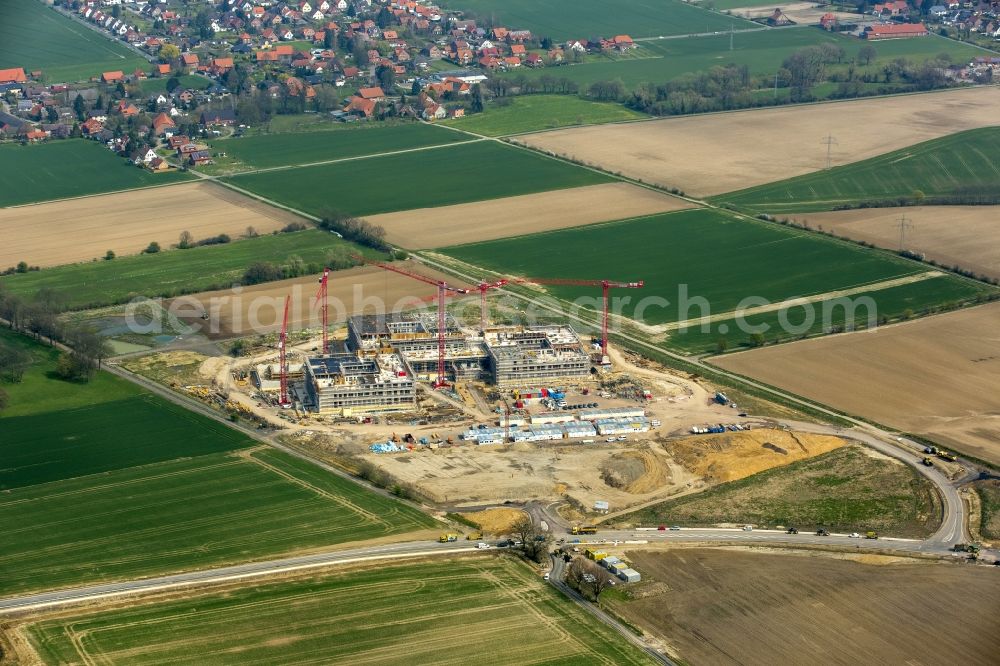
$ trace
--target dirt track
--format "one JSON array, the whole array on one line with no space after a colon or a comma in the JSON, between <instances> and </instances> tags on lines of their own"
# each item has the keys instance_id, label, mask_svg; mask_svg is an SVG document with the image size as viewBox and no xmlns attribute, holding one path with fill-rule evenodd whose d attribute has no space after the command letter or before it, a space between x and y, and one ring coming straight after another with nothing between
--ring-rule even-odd
<instances>
[{"instance_id":1,"label":"dirt track","mask_svg":"<svg viewBox=\"0 0 1000 666\"><path fill-rule=\"evenodd\" d=\"M526 144L659 185L678 188L693 196L708 196L733 191L823 169L827 155L823 138L831 134L839 142L833 149L833 164L838 165L853 162L958 131L997 124L995 110L1000 104L1000 88L990 87L895 97L682 117L639 123L574 128L529 135L520 140Z\"/></svg>"},{"instance_id":2,"label":"dirt track","mask_svg":"<svg viewBox=\"0 0 1000 666\"><path fill-rule=\"evenodd\" d=\"M900 234L899 219L906 216L910 224L905 235L905 248L922 253L944 265L957 266L985 275L1000 278L1000 226L996 222L1000 207L992 206L926 206L922 207L879 209L866 209L794 215L795 219L808 222L811 227L816 228L821 225L824 230L854 239L873 243L881 247L895 250L899 248Z\"/></svg>"},{"instance_id":3,"label":"dirt track","mask_svg":"<svg viewBox=\"0 0 1000 666\"><path fill-rule=\"evenodd\" d=\"M43 267L85 261L104 256L109 248L119 255L137 254L153 240L165 248L178 242L180 232L189 231L196 240L225 233L236 239L251 225L261 234L282 228L289 223L303 220L292 214L266 205L217 185L202 182L13 208L0 209L0 267L7 267L23 260Z\"/></svg>"},{"instance_id":4,"label":"dirt track","mask_svg":"<svg viewBox=\"0 0 1000 666\"><path fill-rule=\"evenodd\" d=\"M686 664L897 664L994 663L1000 648L996 601L1000 592L1000 579L991 568L929 563L874 555L829 556L790 554L786 551L750 552L742 550L691 548L665 552L631 551L626 554L647 581L631 589L642 598L628 602L613 602L617 612L671 646Z\"/></svg>"},{"instance_id":5,"label":"dirt track","mask_svg":"<svg viewBox=\"0 0 1000 666\"><path fill-rule=\"evenodd\" d=\"M605 184L442 207L421 209L371 216L367 220L386 228L388 242L411 249L428 249L553 230L692 207L683 200L624 183Z\"/></svg>"},{"instance_id":6,"label":"dirt track","mask_svg":"<svg viewBox=\"0 0 1000 666\"><path fill-rule=\"evenodd\" d=\"M200 293L175 299L171 305L175 310L185 308L186 314L179 317L188 324L200 327L211 340L247 334L272 332L279 329L285 295L292 295L289 312L290 329L319 328L321 321L319 311L313 304L318 286L315 275L242 288ZM332 273L329 282L329 322L344 322L349 314L408 309L433 301L437 293L436 287L379 268L366 266ZM443 275L420 265L402 265L415 272L432 278L445 279ZM208 322L200 320L201 313L214 307L214 312Z\"/></svg>"},{"instance_id":7,"label":"dirt track","mask_svg":"<svg viewBox=\"0 0 1000 666\"><path fill-rule=\"evenodd\" d=\"M874 331L839 335L728 355L712 360L712 364L743 374L850 413L875 420L895 428L925 436L939 443L1000 465L1000 302L883 328Z\"/></svg>"}]
</instances>

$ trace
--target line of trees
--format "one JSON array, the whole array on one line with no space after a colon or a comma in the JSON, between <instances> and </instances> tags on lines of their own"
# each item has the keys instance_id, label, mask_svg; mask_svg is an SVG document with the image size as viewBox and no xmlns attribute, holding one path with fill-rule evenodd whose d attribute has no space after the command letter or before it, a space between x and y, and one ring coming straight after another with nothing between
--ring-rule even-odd
<instances>
[{"instance_id":1,"label":"line of trees","mask_svg":"<svg viewBox=\"0 0 1000 666\"><path fill-rule=\"evenodd\" d=\"M336 246L326 251L324 263L306 262L300 257L296 255L291 256L283 263L276 263L263 261L255 262L247 268L242 277L241 284L246 285L251 285L298 277L306 275L320 273L326 268L333 270L342 270L359 264L351 255L347 246Z\"/></svg>"},{"instance_id":2,"label":"line of trees","mask_svg":"<svg viewBox=\"0 0 1000 666\"><path fill-rule=\"evenodd\" d=\"M815 101L814 87L822 83L836 83L836 88L828 97L841 99L898 92L935 89L950 86L951 82L944 70L952 64L949 54L942 54L929 61L919 63L899 58L871 70L866 67L878 56L874 46L866 44L849 63L843 48L833 43L799 49L787 57L775 74L752 75L746 65L731 64L715 67L705 72L685 74L661 85L643 84L627 95L621 81L603 81L592 84L587 90L587 96L594 99L612 101L624 101L627 106L652 115L675 115ZM787 95L777 96L778 87L788 91ZM829 69L847 62L847 68ZM773 89L776 93L768 96L767 89Z\"/></svg>"},{"instance_id":3,"label":"line of trees","mask_svg":"<svg viewBox=\"0 0 1000 666\"><path fill-rule=\"evenodd\" d=\"M111 349L106 340L90 329L67 324L60 320L59 314L64 311L63 300L59 293L50 289L41 290L28 300L12 294L0 284L0 317L7 321L11 328L54 346L59 342L68 348L59 356L55 375L70 381L89 381L105 359L111 354ZM19 382L31 361L30 353L0 342L0 380Z\"/></svg>"},{"instance_id":4,"label":"line of trees","mask_svg":"<svg viewBox=\"0 0 1000 666\"><path fill-rule=\"evenodd\" d=\"M383 227L372 224L362 219L335 211L326 211L319 224L320 228L340 234L343 238L380 251L389 252L392 248L385 240L385 231Z\"/></svg>"}]
</instances>

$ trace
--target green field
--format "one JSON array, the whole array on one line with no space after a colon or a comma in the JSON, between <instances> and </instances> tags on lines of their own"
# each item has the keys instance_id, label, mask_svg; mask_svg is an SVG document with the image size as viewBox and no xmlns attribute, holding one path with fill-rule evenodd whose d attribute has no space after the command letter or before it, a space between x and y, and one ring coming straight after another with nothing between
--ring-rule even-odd
<instances>
[{"instance_id":1,"label":"green field","mask_svg":"<svg viewBox=\"0 0 1000 666\"><path fill-rule=\"evenodd\" d=\"M443 122L455 128L490 136L501 136L575 125L596 124L644 119L646 115L633 111L615 103L594 102L570 95L530 95L508 98L510 103L503 107L492 102L483 113Z\"/></svg>"},{"instance_id":2,"label":"green field","mask_svg":"<svg viewBox=\"0 0 1000 666\"><path fill-rule=\"evenodd\" d=\"M891 536L925 538L932 534L940 522L939 504L932 485L910 466L870 456L859 446L849 446L809 459L800 461L717 486L697 494L643 508L622 518L623 523L648 525L673 524L688 526L703 526L724 523L764 526L795 526L804 531L815 530L817 526L825 526L832 531L843 532L874 530Z\"/></svg>"},{"instance_id":3,"label":"green field","mask_svg":"<svg viewBox=\"0 0 1000 666\"><path fill-rule=\"evenodd\" d=\"M22 67L27 71L41 69L48 82L69 82L89 79L106 71L121 70L129 73L137 68L148 69L149 62L126 48L123 44L59 14L37 0L3 0L0 4L0 68Z\"/></svg>"},{"instance_id":4,"label":"green field","mask_svg":"<svg viewBox=\"0 0 1000 666\"><path fill-rule=\"evenodd\" d=\"M755 345L753 332L760 330L766 344L792 341L802 337L829 333L849 325L860 328L869 326L871 311L877 324L884 318L887 322L924 314L926 309L946 304L957 304L975 301L977 297L997 291L991 287L949 275L945 275L914 283L859 293L849 297L849 303L839 299L832 299L810 305L789 307L784 315L775 312L750 315L744 318L742 324L735 319L712 322L703 329L700 325L677 330L668 334L668 344L671 348L692 354L717 353L720 340L725 340L728 350L734 351ZM864 298L871 298L876 307L872 311L861 305ZM853 305L852 315L848 313L847 304Z\"/></svg>"},{"instance_id":5,"label":"green field","mask_svg":"<svg viewBox=\"0 0 1000 666\"><path fill-rule=\"evenodd\" d=\"M0 524L5 525L5 537L0 543L0 596L75 584L155 574L277 555L300 549L366 539L430 527L434 522L423 514L301 460L269 448L247 449L257 443L209 418L183 410L121 380L100 374L88 384L69 384L52 376L56 353L21 337L15 343L32 351L35 363L20 384L4 384L12 405L0 419L0 454L5 462L0 481ZM8 343L15 334L4 331L2 340Z\"/></svg>"},{"instance_id":6,"label":"green field","mask_svg":"<svg viewBox=\"0 0 1000 666\"><path fill-rule=\"evenodd\" d=\"M330 252L345 247L354 252L371 256L382 255L339 239L335 235L313 229L298 232L264 236L216 245L115 258L115 260L65 265L27 273L0 277L0 282L12 293L28 297L44 287L64 293L67 308L78 309L123 303L139 296L171 296L228 287L240 281L246 269L255 262L286 263L295 256L307 263L321 264Z\"/></svg>"},{"instance_id":7,"label":"green field","mask_svg":"<svg viewBox=\"0 0 1000 666\"><path fill-rule=\"evenodd\" d=\"M211 142L212 148L226 153L228 157L233 159L235 168L263 168L334 160L464 141L471 139L466 135L425 124L410 123L385 126L376 124L361 126L343 126L343 130L260 135L247 137L222 139Z\"/></svg>"},{"instance_id":8,"label":"green field","mask_svg":"<svg viewBox=\"0 0 1000 666\"><path fill-rule=\"evenodd\" d=\"M479 141L437 149L316 166L228 177L224 181L299 210L318 215L329 208L356 215L364 215L454 204L609 182L609 177L567 163L492 141Z\"/></svg>"},{"instance_id":9,"label":"green field","mask_svg":"<svg viewBox=\"0 0 1000 666\"><path fill-rule=\"evenodd\" d=\"M628 34L633 38L700 33L708 31L729 30L732 24L737 30L758 27L757 24L711 12L677 0L618 0L611 5L605 0L552 0L542 3L532 0L445 0L440 3L444 8L470 12L483 21L491 20L494 25L515 29L527 29L539 37L549 37L556 41L597 37L612 37L618 34Z\"/></svg>"},{"instance_id":10,"label":"green field","mask_svg":"<svg viewBox=\"0 0 1000 666\"><path fill-rule=\"evenodd\" d=\"M620 309L626 316L634 316L637 308L644 308L642 319L651 325L734 311L744 298L754 296L777 302L792 297L826 293L834 290L858 287L923 271L920 265L874 250L869 250L814 234L773 224L737 219L719 211L698 209L527 236L446 248L443 252L458 259L505 274L582 279L645 280L644 290L620 290L613 295L632 299ZM579 298L592 299L600 295L597 289L584 287L550 286L546 288L553 296L571 301ZM680 289L687 289L687 299L705 298L711 307L707 313L693 303L685 308L680 297ZM669 300L668 305L648 300L648 296Z\"/></svg>"},{"instance_id":11,"label":"green field","mask_svg":"<svg viewBox=\"0 0 1000 666\"><path fill-rule=\"evenodd\" d=\"M846 53L845 64L827 66L827 72L846 70L851 59L865 43L861 40L812 28L799 28L736 33L731 51L727 23L724 34L702 37L640 42L636 51L620 55L589 55L584 63L534 69L520 68L502 75L509 78L550 76L570 79L584 86L597 81L620 80L629 88L645 83L661 84L686 74L709 71L712 67L734 63L747 66L751 74L773 74L791 53L804 47L830 43L842 46ZM868 67L858 67L877 73L881 71L883 65L898 58L922 61L942 53L948 53L958 62L966 61L979 53L974 47L937 37L922 39L892 40L876 44L878 56ZM830 94L837 87L832 84L825 92L817 85L815 95Z\"/></svg>"},{"instance_id":12,"label":"green field","mask_svg":"<svg viewBox=\"0 0 1000 666\"><path fill-rule=\"evenodd\" d=\"M85 195L89 195L189 180L194 176L176 171L158 174L139 168L110 151L98 142L80 139L70 139L25 146L13 144L0 145L0 173L4 175L3 185L0 189L0 207L10 206Z\"/></svg>"},{"instance_id":13,"label":"green field","mask_svg":"<svg viewBox=\"0 0 1000 666\"><path fill-rule=\"evenodd\" d=\"M918 190L928 197L960 197L963 192L1000 196L1000 169L996 157L1000 149L1000 128L994 127L962 132L918 144L870 159L774 183L714 197L713 200L769 212L806 212L826 210L847 204L903 198L914 199Z\"/></svg>"},{"instance_id":14,"label":"green field","mask_svg":"<svg viewBox=\"0 0 1000 666\"><path fill-rule=\"evenodd\" d=\"M391 564L291 581L246 587L223 594L203 595L188 600L136 604L129 608L37 623L30 628L31 640L45 663L214 664L453 664L475 654L475 661L496 666L594 664L599 663L624 665L653 663L646 655L585 612L567 601L519 562L505 558L437 560L411 564Z\"/></svg>"}]
</instances>

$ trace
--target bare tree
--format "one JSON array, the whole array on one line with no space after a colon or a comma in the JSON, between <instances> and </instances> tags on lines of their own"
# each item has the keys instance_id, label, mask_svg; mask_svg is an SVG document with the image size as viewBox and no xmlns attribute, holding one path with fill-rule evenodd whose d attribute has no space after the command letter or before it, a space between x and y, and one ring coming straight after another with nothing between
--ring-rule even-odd
<instances>
[{"instance_id":1,"label":"bare tree","mask_svg":"<svg viewBox=\"0 0 1000 666\"><path fill-rule=\"evenodd\" d=\"M540 531L529 516L525 515L515 523L512 529L515 536L521 543L520 547L524 555L530 559L537 562L541 562L548 549L550 537L546 534Z\"/></svg>"},{"instance_id":2,"label":"bare tree","mask_svg":"<svg viewBox=\"0 0 1000 666\"><path fill-rule=\"evenodd\" d=\"M188 231L182 231L179 238L178 249L187 249L193 246L194 240L192 234Z\"/></svg>"},{"instance_id":3,"label":"bare tree","mask_svg":"<svg viewBox=\"0 0 1000 666\"><path fill-rule=\"evenodd\" d=\"M589 586L593 594L595 599L599 598L601 593L611 584L611 575L606 569L600 566L595 563L591 563L590 572L591 576L588 580Z\"/></svg>"}]
</instances>

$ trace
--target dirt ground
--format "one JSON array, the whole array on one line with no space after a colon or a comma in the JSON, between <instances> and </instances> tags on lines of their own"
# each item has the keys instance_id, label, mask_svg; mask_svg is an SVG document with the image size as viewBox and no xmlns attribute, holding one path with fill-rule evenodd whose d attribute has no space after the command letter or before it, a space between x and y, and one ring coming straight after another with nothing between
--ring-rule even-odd
<instances>
[{"instance_id":1,"label":"dirt ground","mask_svg":"<svg viewBox=\"0 0 1000 666\"><path fill-rule=\"evenodd\" d=\"M200 293L175 299L167 305L186 323L197 328L211 339L271 332L280 329L284 297L290 294L289 329L318 328L321 324L320 312L314 301L318 285L315 275L248 287ZM329 323L342 322L351 314L408 310L436 299L437 287L376 267L365 266L332 273L329 282ZM413 261L399 266L434 279L448 279L443 275ZM201 314L208 311L210 315L209 321L201 321Z\"/></svg>"},{"instance_id":2,"label":"dirt ground","mask_svg":"<svg viewBox=\"0 0 1000 666\"><path fill-rule=\"evenodd\" d=\"M826 146L821 140L830 134L837 139L832 155L834 165L851 163L954 132L996 124L995 110L1000 103L1000 88L988 87L884 98L671 118L649 122L574 128L534 134L518 139L529 145L648 182L680 189L693 196L707 196L729 192L819 170L825 167Z\"/></svg>"},{"instance_id":3,"label":"dirt ground","mask_svg":"<svg viewBox=\"0 0 1000 666\"><path fill-rule=\"evenodd\" d=\"M713 483L722 483L747 477L762 471L819 455L846 445L845 440L832 436L801 433L768 428L744 432L696 436L672 442L665 446L672 456L690 472Z\"/></svg>"},{"instance_id":4,"label":"dirt ground","mask_svg":"<svg viewBox=\"0 0 1000 666\"><path fill-rule=\"evenodd\" d=\"M776 550L764 551L694 548L666 552L632 551L627 556L646 581L630 588L639 599L612 602L616 611L657 638L687 664L895 664L994 663L1000 647L1000 578L988 567L871 556L826 556Z\"/></svg>"},{"instance_id":5,"label":"dirt ground","mask_svg":"<svg viewBox=\"0 0 1000 666\"><path fill-rule=\"evenodd\" d=\"M110 249L120 256L137 254L154 240L165 248L177 243L181 232L189 231L196 240L225 233L235 239L244 234L248 226L253 226L259 234L269 233L301 219L290 213L271 207L212 183L194 183L162 188L153 188L127 193L119 193L30 206L0 209L0 266L6 267L22 261L43 267L90 260L104 255Z\"/></svg>"},{"instance_id":6,"label":"dirt ground","mask_svg":"<svg viewBox=\"0 0 1000 666\"><path fill-rule=\"evenodd\" d=\"M508 500L557 499L565 494L589 508L598 500L608 501L612 510L678 493L697 483L697 479L675 463L663 452L649 447L650 460L656 465L649 471L663 481L640 495L609 486L602 477L602 470L606 464L637 446L597 444L535 444L523 443L505 446L466 446L396 455L368 455L364 457L400 480L415 485L420 493L437 502L478 504L485 502L497 503Z\"/></svg>"},{"instance_id":7,"label":"dirt ground","mask_svg":"<svg viewBox=\"0 0 1000 666\"><path fill-rule=\"evenodd\" d=\"M367 218L369 222L384 226L388 242L411 249L427 249L547 231L688 208L690 204L683 200L625 183L605 184L435 208L420 209L372 216Z\"/></svg>"},{"instance_id":8,"label":"dirt ground","mask_svg":"<svg viewBox=\"0 0 1000 666\"><path fill-rule=\"evenodd\" d=\"M859 333L832 336L719 357L711 363L843 410L909 432L1000 465L1000 302Z\"/></svg>"},{"instance_id":9,"label":"dirt ground","mask_svg":"<svg viewBox=\"0 0 1000 666\"><path fill-rule=\"evenodd\" d=\"M753 19L771 16L775 8L780 8L789 19L800 25L818 25L821 17L828 13L832 13L843 23L857 23L861 17L855 13L832 11L827 7L810 2L792 2L790 3L778 3L764 7L745 7L729 10L732 15Z\"/></svg>"},{"instance_id":10,"label":"dirt ground","mask_svg":"<svg viewBox=\"0 0 1000 666\"><path fill-rule=\"evenodd\" d=\"M494 535L505 535L511 533L514 525L528 514L518 509L502 508L491 508L483 511L464 513L460 515L480 525L485 534Z\"/></svg>"},{"instance_id":11,"label":"dirt ground","mask_svg":"<svg viewBox=\"0 0 1000 666\"><path fill-rule=\"evenodd\" d=\"M857 240L869 242L896 251L900 246L900 219L906 217L910 226L905 231L905 248L920 253L944 265L957 266L991 277L1000 278L1000 226L996 223L1000 208L995 206L923 206L885 209L865 209L793 215L792 219L807 222L811 228L818 228Z\"/></svg>"}]
</instances>

